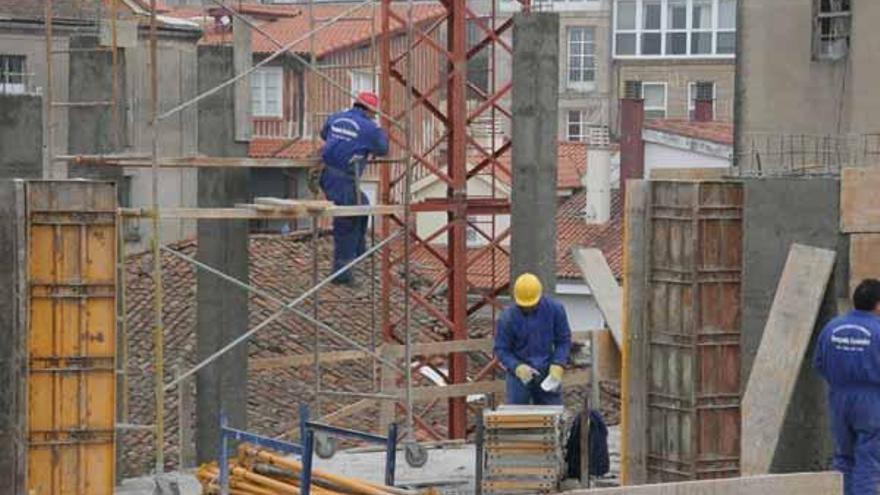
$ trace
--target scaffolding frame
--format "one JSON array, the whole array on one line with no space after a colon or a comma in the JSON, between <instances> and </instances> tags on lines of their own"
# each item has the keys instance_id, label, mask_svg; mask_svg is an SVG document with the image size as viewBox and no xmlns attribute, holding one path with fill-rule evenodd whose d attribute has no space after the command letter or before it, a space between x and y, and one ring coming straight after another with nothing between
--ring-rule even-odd
<instances>
[{"instance_id":1,"label":"scaffolding frame","mask_svg":"<svg viewBox=\"0 0 880 495\"><path fill-rule=\"evenodd\" d=\"M496 251L509 256L503 245L510 229L498 230L495 216L509 213L509 199L498 197L498 173L511 177L511 171L498 159L512 147L509 138L498 144L496 117L513 118L501 100L511 90L511 82L496 86L497 46L513 54L503 35L512 29L512 19L497 24L495 1L488 16L479 16L468 7L466 0L437 0L445 14L425 31L414 18L414 0L362 0L329 19L315 19L314 0L308 0L309 32L290 43L282 44L223 0L212 0L275 44L278 50L242 73L165 111L160 111L158 95L158 19L155 0L149 1L149 109L150 153L137 155L52 155L52 0L46 0L46 37L49 81L47 113L50 166L59 160L81 165L112 165L151 169L150 208L119 209L119 222L132 217L147 217L151 222L150 254L152 258L155 421L153 425L128 425L127 330L125 307L125 242L119 229L120 330L123 397L117 428L150 429L154 435L156 475L165 472L164 402L166 393L230 349L238 345L283 314L292 312L314 325L315 409L319 411L321 394L354 397L362 399L328 416L338 419L374 400L394 402L405 414L404 439L413 445L416 425L432 437L464 438L468 432L466 395L497 391L498 381L480 381L494 376L498 363L493 359L468 381L467 352L491 353L484 342L468 345L468 318L488 305L493 323L508 283L497 275ZM403 160L385 160L380 172L380 204L372 207L338 207L319 212L249 210L238 205L228 208L162 208L158 196L160 167L310 167L316 164L275 159L221 159L209 157L160 157L158 150L159 127L164 119L231 85L280 56L290 56L302 63L305 86L311 73L330 82L333 88L354 97L353 91L335 82L324 70L346 70L346 66L320 67L314 49L314 34L368 5L371 15L370 53L373 82L379 67L381 117L393 144L403 151ZM312 218L312 288L289 302L159 244L159 220L165 218L304 218ZM204 360L167 381L165 377L162 266L162 252L170 254L250 292L278 303L281 309ZM402 375L403 393L334 391L321 388L321 332L346 337L318 319L319 290L338 274L369 257L371 261L371 297L373 336L369 345L348 341L372 360L374 373L379 363ZM374 215L372 247L344 268L322 279L318 277L317 255L318 219L356 213ZM428 411L445 399L448 407L448 430L444 436L413 414L413 400L428 397L428 390L413 391L413 371L429 365L424 359L414 361L414 345L446 356L446 389L429 402ZM415 307L429 313L451 332L452 340L444 344L413 344L412 315ZM442 264L445 272L422 293L412 289L411 260L417 250L423 250ZM432 88L421 87L415 79L414 52L421 47L434 51L447 67ZM415 168L445 184L447 197L412 204L412 187ZM378 351L374 254L380 253L382 342L401 346L404 367ZM479 294L476 302L469 301L468 268L487 254L491 255L490 287ZM424 139L419 150L414 149L414 113L419 109L441 123L446 130ZM488 47L490 51L489 87L482 89L468 79L467 62ZM116 101L119 97L117 32L118 0L110 0L112 13L113 115L118 118ZM413 226L416 213L445 213L447 223L427 235L420 235ZM469 127L488 112L492 121L488 149L470 134ZM467 182L480 174L490 177L491 187L488 197L468 197ZM392 318L390 303L394 290L404 292L402 317ZM469 228L487 242L469 257L467 234ZM320 115L303 107L303 125L312 118L308 131L313 135ZM405 33L404 49L394 55L391 40L401 28ZM403 108L394 111L393 86L403 87ZM310 57L306 60L293 49L307 37ZM431 243L445 234L447 238L445 256ZM446 286L446 310L438 309L434 301ZM468 23L479 28L480 39L468 41ZM447 47L433 38L440 28L446 26ZM445 143L447 158L445 168L434 157ZM294 308L311 297L311 314ZM468 108L468 92L483 100L474 108ZM379 242L375 236L375 218L381 217ZM391 242L401 240L403 253L398 255ZM491 216L490 222L478 222L470 216ZM437 96L446 90L445 110ZM378 32L375 20L378 2L380 22ZM395 5L406 5L405 15L401 14ZM525 10L529 10L529 0L522 1ZM402 264L402 276L394 271ZM374 374L373 388L380 386ZM477 223L490 225L488 232Z\"/></svg>"}]
</instances>

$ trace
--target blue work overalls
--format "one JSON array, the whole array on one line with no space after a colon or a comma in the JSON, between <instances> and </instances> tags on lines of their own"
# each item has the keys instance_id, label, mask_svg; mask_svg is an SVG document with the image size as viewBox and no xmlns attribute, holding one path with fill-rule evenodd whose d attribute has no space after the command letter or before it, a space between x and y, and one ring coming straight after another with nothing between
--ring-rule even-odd
<instances>
[{"instance_id":1,"label":"blue work overalls","mask_svg":"<svg viewBox=\"0 0 880 495\"><path fill-rule=\"evenodd\" d=\"M383 156L388 153L389 143L385 131L362 110L358 108L351 109L331 115L326 122L321 132L321 136L325 143L322 153L322 159L325 165L320 180L320 185L327 198L335 204L348 206L369 204L367 197L358 187L358 180L365 168L368 155ZM334 253L333 271L335 272L365 252L368 217L335 217L333 221ZM353 278L349 270L337 276L337 282L346 282Z\"/></svg>"},{"instance_id":2,"label":"blue work overalls","mask_svg":"<svg viewBox=\"0 0 880 495\"><path fill-rule=\"evenodd\" d=\"M558 302L544 295L533 310L527 311L515 305L510 306L503 311L498 321L494 347L495 354L507 370L506 381L506 396L508 404L562 405L562 388L547 393L540 388L540 384L547 375L551 364L565 365L568 361L571 348L571 333L564 307ZM515 374L516 366L525 363L540 373L525 386Z\"/></svg>"},{"instance_id":3,"label":"blue work overalls","mask_svg":"<svg viewBox=\"0 0 880 495\"><path fill-rule=\"evenodd\" d=\"M829 400L831 412L831 426L835 444L834 467L844 474L845 495L880 495L880 318L869 312L855 310L828 323L823 329L818 341L814 357L814 366L829 384Z\"/></svg>"}]
</instances>

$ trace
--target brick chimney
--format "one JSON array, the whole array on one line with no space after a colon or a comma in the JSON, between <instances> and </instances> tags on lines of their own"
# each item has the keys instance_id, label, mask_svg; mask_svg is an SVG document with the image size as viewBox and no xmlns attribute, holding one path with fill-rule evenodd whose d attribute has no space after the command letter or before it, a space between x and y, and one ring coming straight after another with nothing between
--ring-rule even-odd
<instances>
[{"instance_id":1,"label":"brick chimney","mask_svg":"<svg viewBox=\"0 0 880 495\"><path fill-rule=\"evenodd\" d=\"M644 177L644 142L642 138L642 133L644 118L644 101L642 97L642 85L640 81L626 81L624 85L624 95L620 102L620 194L624 194L626 179L639 179Z\"/></svg>"},{"instance_id":2,"label":"brick chimney","mask_svg":"<svg viewBox=\"0 0 880 495\"><path fill-rule=\"evenodd\" d=\"M700 81L695 83L695 107L693 120L697 122L710 122L714 120L714 83L705 81Z\"/></svg>"}]
</instances>

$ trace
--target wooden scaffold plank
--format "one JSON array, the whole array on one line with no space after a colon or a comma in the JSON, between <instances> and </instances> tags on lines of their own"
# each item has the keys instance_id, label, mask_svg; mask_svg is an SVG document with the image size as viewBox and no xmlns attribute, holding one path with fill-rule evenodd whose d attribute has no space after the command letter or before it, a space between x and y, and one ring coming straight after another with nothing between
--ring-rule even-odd
<instances>
[{"instance_id":1,"label":"wooden scaffold plank","mask_svg":"<svg viewBox=\"0 0 880 495\"><path fill-rule=\"evenodd\" d=\"M741 467L743 475L755 475L768 473L773 459L786 412L806 350L810 341L819 311L834 264L836 252L797 244L793 244L779 282L742 402L742 432Z\"/></svg>"},{"instance_id":2,"label":"wooden scaffold plank","mask_svg":"<svg viewBox=\"0 0 880 495\"><path fill-rule=\"evenodd\" d=\"M880 195L875 194L880 187L880 171L875 167L868 168L845 168L841 171L840 220L842 233L880 233Z\"/></svg>"},{"instance_id":3,"label":"wooden scaffold plank","mask_svg":"<svg viewBox=\"0 0 880 495\"><path fill-rule=\"evenodd\" d=\"M618 347L623 343L622 329L623 292L605 258L601 250L594 248L577 248L572 251L574 258L581 270L584 279L589 287L610 330Z\"/></svg>"}]
</instances>

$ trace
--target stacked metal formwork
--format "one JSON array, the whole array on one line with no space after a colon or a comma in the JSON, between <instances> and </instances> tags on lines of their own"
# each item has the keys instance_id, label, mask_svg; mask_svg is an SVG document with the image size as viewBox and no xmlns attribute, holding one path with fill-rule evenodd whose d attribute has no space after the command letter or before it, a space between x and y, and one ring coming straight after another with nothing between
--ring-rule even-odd
<instances>
[{"instance_id":1,"label":"stacked metal formwork","mask_svg":"<svg viewBox=\"0 0 880 495\"><path fill-rule=\"evenodd\" d=\"M482 481L482 493L513 494L548 493L556 491L566 468L564 445L565 418L563 406L502 406L496 411L484 411L482 447L483 452Z\"/></svg>"}]
</instances>

